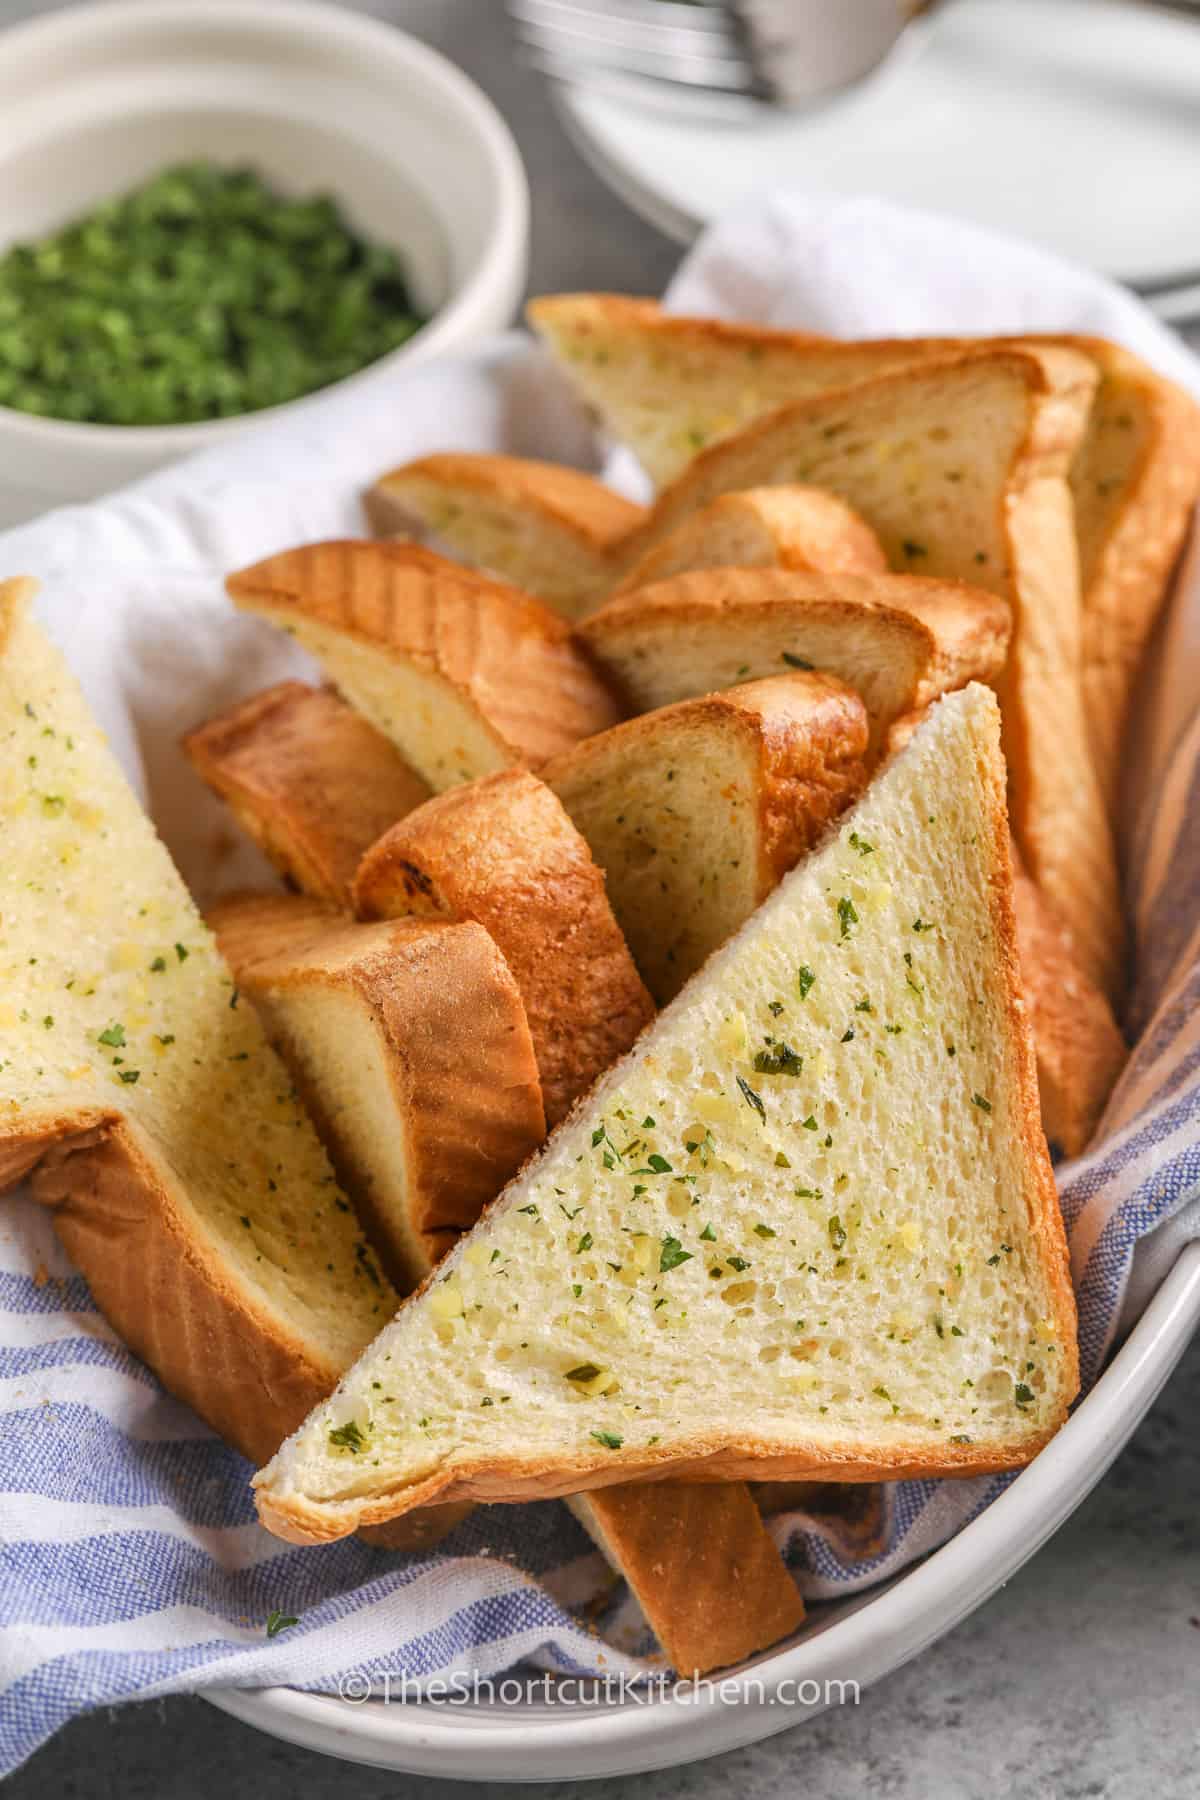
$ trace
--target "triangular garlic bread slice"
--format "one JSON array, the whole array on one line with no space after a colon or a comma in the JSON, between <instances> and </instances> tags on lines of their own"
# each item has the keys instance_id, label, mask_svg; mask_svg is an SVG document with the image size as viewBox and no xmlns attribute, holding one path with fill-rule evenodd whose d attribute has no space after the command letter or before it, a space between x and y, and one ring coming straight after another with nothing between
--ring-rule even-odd
<instances>
[{"instance_id":1,"label":"triangular garlic bread slice","mask_svg":"<svg viewBox=\"0 0 1200 1800\"><path fill-rule=\"evenodd\" d=\"M724 568L678 575L612 599L579 627L579 638L637 713L793 670L817 670L840 678L862 695L870 719L872 748L876 750L894 719L973 679L990 680L1002 670L1009 642L1010 610L1002 599L958 582L894 575L827 575L768 569Z\"/></svg>"},{"instance_id":2,"label":"triangular garlic bread slice","mask_svg":"<svg viewBox=\"0 0 1200 1800\"><path fill-rule=\"evenodd\" d=\"M229 576L226 586L234 603L287 631L316 658L341 694L397 747L403 757L436 792L508 766L532 766L582 738L617 721L620 710L559 616L515 588L507 587L416 546L352 539L304 545Z\"/></svg>"},{"instance_id":3,"label":"triangular garlic bread slice","mask_svg":"<svg viewBox=\"0 0 1200 1800\"><path fill-rule=\"evenodd\" d=\"M591 1093L256 1480L261 1517L277 1533L300 1541L331 1539L437 1499L518 1500L653 1476L803 1480L977 1473L1024 1464L1062 1423L1077 1385L1074 1312L1064 1235L1038 1111L1032 1048L1017 984L1003 771L995 699L977 684L944 700L827 843L791 875Z\"/></svg>"},{"instance_id":4,"label":"triangular garlic bread slice","mask_svg":"<svg viewBox=\"0 0 1200 1800\"><path fill-rule=\"evenodd\" d=\"M842 341L809 333L774 330L743 322L670 314L652 299L599 293L542 296L528 303L528 320L589 404L619 441L629 446L659 486L675 480L695 455L768 411L808 395L847 387L897 369L954 356L962 345L944 338Z\"/></svg>"},{"instance_id":5,"label":"triangular garlic bread slice","mask_svg":"<svg viewBox=\"0 0 1200 1800\"><path fill-rule=\"evenodd\" d=\"M559 464L499 455L448 453L428 456L388 471L365 494L364 503L373 529L381 536L412 536L414 528L431 533L454 555L523 589L572 620L607 591L615 578L614 550L644 518L644 510L587 474Z\"/></svg>"},{"instance_id":6,"label":"triangular garlic bread slice","mask_svg":"<svg viewBox=\"0 0 1200 1800\"><path fill-rule=\"evenodd\" d=\"M27 583L0 583L0 1190L31 1174L34 1197L51 1209L56 1232L112 1326L168 1387L245 1455L260 1460L305 1416L390 1315L397 1297L377 1266L290 1081L118 765L73 678L27 610Z\"/></svg>"}]
</instances>

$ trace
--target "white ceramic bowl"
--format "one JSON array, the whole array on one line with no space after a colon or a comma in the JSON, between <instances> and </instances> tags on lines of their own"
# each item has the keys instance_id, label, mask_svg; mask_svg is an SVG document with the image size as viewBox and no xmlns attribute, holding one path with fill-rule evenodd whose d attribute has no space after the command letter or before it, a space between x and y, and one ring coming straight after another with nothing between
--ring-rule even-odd
<instances>
[{"instance_id":1,"label":"white ceramic bowl","mask_svg":"<svg viewBox=\"0 0 1200 1800\"><path fill-rule=\"evenodd\" d=\"M251 163L283 193L330 191L364 234L402 251L418 303L432 320L410 343L381 361L419 360L504 327L520 301L527 265L529 201L523 169L512 137L490 102L452 63L388 25L311 0L111 0L15 27L0 35L0 247L59 226L96 203L141 182L173 161L197 158ZM305 405L303 400L239 418L170 427L116 427L55 421L0 408L0 524L14 522L59 502L94 497L181 455ZM348 381L370 381L370 367Z\"/></svg>"}]
</instances>

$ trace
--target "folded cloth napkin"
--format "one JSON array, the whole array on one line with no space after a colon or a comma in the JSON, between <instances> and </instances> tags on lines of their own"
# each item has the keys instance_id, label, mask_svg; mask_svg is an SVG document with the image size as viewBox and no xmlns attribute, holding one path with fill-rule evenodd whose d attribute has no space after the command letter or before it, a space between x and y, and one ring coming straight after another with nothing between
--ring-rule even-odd
<instances>
[{"instance_id":1,"label":"folded cloth napkin","mask_svg":"<svg viewBox=\"0 0 1200 1800\"><path fill-rule=\"evenodd\" d=\"M607 1584L600 1561L560 1503L480 1510L430 1555L383 1554L353 1541L304 1550L279 1543L255 1525L246 1465L164 1392L110 1332L34 1204L18 1194L0 1212L0 1770L15 1766L71 1715L98 1704L224 1685L279 1684L361 1695L372 1680L493 1675L522 1661L565 1672L649 1673L652 1643L620 1589L597 1615ZM381 374L99 503L60 511L0 538L0 573L39 576L41 617L63 648L188 879L202 896L265 872L248 849L229 850L229 832L178 754L178 732L256 685L305 669L303 658L262 625L229 612L221 573L296 541L361 532L360 486L386 464L439 448L502 449L583 461L593 449L579 418L526 340L511 335L458 362ZM1110 1344L1154 1291L1185 1239L1200 1236L1200 720L1200 571L1186 568L1148 675L1127 818L1130 905L1137 926L1139 1042L1092 1153L1058 1171L1080 1303L1085 1380L1094 1381ZM686 262L668 297L675 305L848 334L1046 329L1098 332L1121 340L1199 392L1200 366L1125 292L1041 252L962 225L855 200L827 204L779 194L711 231ZM950 1536L1001 1491L1003 1479L961 1483L905 1482L886 1487L866 1531L789 1514L772 1525L807 1596L837 1598L894 1573ZM268 1639L271 1613L295 1621Z\"/></svg>"}]
</instances>

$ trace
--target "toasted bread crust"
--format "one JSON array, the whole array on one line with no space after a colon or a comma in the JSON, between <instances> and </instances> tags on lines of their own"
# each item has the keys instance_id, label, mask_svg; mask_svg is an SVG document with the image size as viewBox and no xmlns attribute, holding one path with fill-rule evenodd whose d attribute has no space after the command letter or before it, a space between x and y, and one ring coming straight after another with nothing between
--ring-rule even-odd
<instances>
[{"instance_id":1,"label":"toasted bread crust","mask_svg":"<svg viewBox=\"0 0 1200 1800\"><path fill-rule=\"evenodd\" d=\"M861 517L839 497L824 489L799 484L752 489L719 497L643 555L625 575L613 592L620 594L695 568L726 566L763 566L813 573L885 574L888 565L878 538ZM739 531L758 537L757 554L716 554L712 546L726 541L721 534Z\"/></svg>"},{"instance_id":2,"label":"toasted bread crust","mask_svg":"<svg viewBox=\"0 0 1200 1800\"><path fill-rule=\"evenodd\" d=\"M1034 1036L1043 1126L1050 1141L1070 1157L1080 1154L1090 1142L1106 1102L1127 1059L1129 1051L1106 1000L1077 965L1069 936L1049 911L1032 881L1018 863L1014 870L1014 907L1022 986Z\"/></svg>"},{"instance_id":3,"label":"toasted bread crust","mask_svg":"<svg viewBox=\"0 0 1200 1800\"><path fill-rule=\"evenodd\" d=\"M795 1631L804 1619L804 1603L744 1484L692 1485L672 1481L601 1488L567 1502L627 1580L675 1671L685 1677L739 1662Z\"/></svg>"},{"instance_id":4,"label":"toasted bread crust","mask_svg":"<svg viewBox=\"0 0 1200 1800\"><path fill-rule=\"evenodd\" d=\"M116 1112L104 1117L63 1115L57 1124L28 1122L41 1139L39 1160L31 1175L33 1196L52 1211L57 1236L86 1279L99 1308L131 1350L153 1369L165 1386L251 1461L270 1455L316 1403L328 1394L342 1372L260 1305L196 1227L188 1199L138 1126Z\"/></svg>"},{"instance_id":5,"label":"toasted bread crust","mask_svg":"<svg viewBox=\"0 0 1200 1800\"><path fill-rule=\"evenodd\" d=\"M254 1483L260 1521L275 1535L294 1543L332 1542L370 1525L405 1515L411 1509L469 1499L481 1502L516 1502L592 1492L616 1485L666 1481L689 1483L756 1481L851 1483L973 1476L1006 1472L1026 1466L1065 1422L1066 1406L1051 1426L1010 1446L937 1446L936 1463L927 1444L901 1445L868 1459L847 1446L799 1442L785 1454L770 1444L746 1439L733 1448L721 1433L679 1440L659 1457L617 1457L542 1460L527 1458L465 1460L388 1494L350 1501L312 1502L302 1495L277 1493L266 1485L261 1471Z\"/></svg>"},{"instance_id":6,"label":"toasted bread crust","mask_svg":"<svg viewBox=\"0 0 1200 1800\"><path fill-rule=\"evenodd\" d=\"M444 490L447 498L456 493L495 497L507 506L542 518L587 551L603 555L640 523L645 510L584 473L561 464L496 454L438 453L390 469L368 491L364 501L373 530L394 530L405 509L417 506L415 485L419 480ZM417 513L423 522L437 528L438 520Z\"/></svg>"},{"instance_id":7,"label":"toasted bread crust","mask_svg":"<svg viewBox=\"0 0 1200 1800\"><path fill-rule=\"evenodd\" d=\"M869 733L866 711L859 696L843 683L818 673L799 672L739 686L700 702L701 707L750 722L759 746L760 768L759 810L761 851L758 880L759 897L763 899L823 834L828 824L856 799L866 782L865 758Z\"/></svg>"},{"instance_id":8,"label":"toasted bread crust","mask_svg":"<svg viewBox=\"0 0 1200 1800\"><path fill-rule=\"evenodd\" d=\"M653 1005L635 969L606 898L603 880L585 843L548 787L525 771L505 771L436 798L384 836L365 857L355 884L355 907L361 917L372 919L434 914L475 919L491 933L512 970L523 999L540 1071L547 1121L555 1124L602 1070L628 1047L653 1014Z\"/></svg>"},{"instance_id":9,"label":"toasted bread crust","mask_svg":"<svg viewBox=\"0 0 1200 1800\"><path fill-rule=\"evenodd\" d=\"M346 910L354 874L364 852L387 828L430 797L431 789L402 759L392 743L331 691L290 680L256 694L190 731L181 746L199 776L219 796L272 863L300 891Z\"/></svg>"},{"instance_id":10,"label":"toasted bread crust","mask_svg":"<svg viewBox=\"0 0 1200 1800\"><path fill-rule=\"evenodd\" d=\"M1018 949L1014 889L1013 840L1007 809L1005 764L1002 755L986 763L986 777L991 793L991 815L994 837L994 873L988 895L999 951L998 981L1009 1026L1003 1040L1018 1095L1018 1114L1025 1166L1031 1171L1031 1191L1027 1197L1034 1239L1049 1280L1058 1342L1066 1373L1063 1412L1079 1390L1079 1369L1076 1305L1065 1229L1042 1122L1032 1021L1024 999Z\"/></svg>"},{"instance_id":11,"label":"toasted bread crust","mask_svg":"<svg viewBox=\"0 0 1200 1800\"><path fill-rule=\"evenodd\" d=\"M261 1009L269 1035L294 1074L310 1112L387 1271L403 1292L419 1280L543 1139L545 1124L538 1071L523 1005L509 966L479 924L409 919L378 925L345 924L293 896L257 895L222 902L208 915L242 991ZM404 1230L385 1208L367 1167L358 1161L306 1072L304 1046L294 1040L275 1003L305 991L339 991L360 1006L379 1038L406 1164ZM408 1248L413 1236L424 1249L425 1258L415 1262Z\"/></svg>"},{"instance_id":12,"label":"toasted bread crust","mask_svg":"<svg viewBox=\"0 0 1200 1800\"><path fill-rule=\"evenodd\" d=\"M616 722L619 712L609 691L576 645L565 622L530 597L416 546L373 541L344 540L311 545L273 557L227 578L227 588L236 605L286 627L308 621L377 654L383 663L406 664L439 681L477 715L502 762L534 765L582 737Z\"/></svg>"}]
</instances>

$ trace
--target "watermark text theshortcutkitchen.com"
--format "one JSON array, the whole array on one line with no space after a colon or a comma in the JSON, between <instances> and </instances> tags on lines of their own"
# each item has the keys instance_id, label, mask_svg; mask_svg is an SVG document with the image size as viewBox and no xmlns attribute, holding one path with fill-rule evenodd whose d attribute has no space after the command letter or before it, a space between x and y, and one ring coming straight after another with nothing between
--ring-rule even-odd
<instances>
[{"instance_id":1,"label":"watermark text theshortcutkitchen.com","mask_svg":"<svg viewBox=\"0 0 1200 1800\"><path fill-rule=\"evenodd\" d=\"M581 1708L619 1705L648 1705L668 1700L684 1704L741 1704L812 1707L860 1704L860 1683L836 1678L785 1680L768 1684L753 1675L683 1680L673 1676L649 1676L616 1672L593 1675L490 1676L478 1674L453 1674L443 1677L417 1677L404 1674L352 1672L338 1678L338 1696L354 1705L372 1701L388 1704L425 1703L439 1705L520 1704L535 1700L542 1704Z\"/></svg>"}]
</instances>

